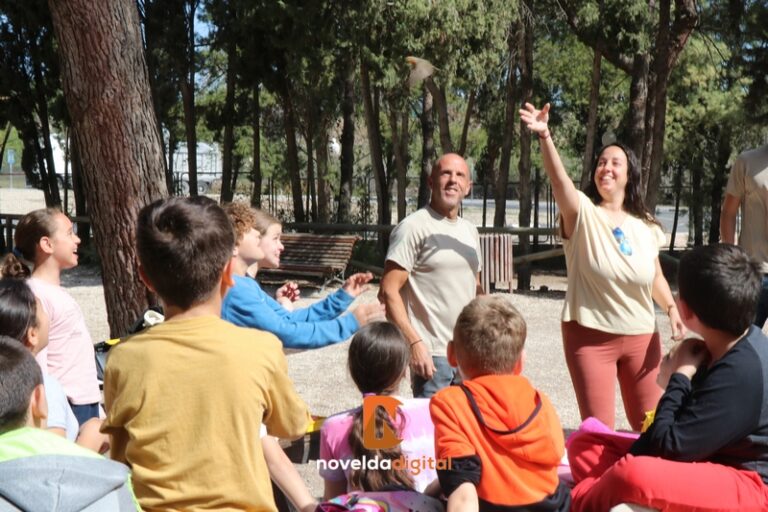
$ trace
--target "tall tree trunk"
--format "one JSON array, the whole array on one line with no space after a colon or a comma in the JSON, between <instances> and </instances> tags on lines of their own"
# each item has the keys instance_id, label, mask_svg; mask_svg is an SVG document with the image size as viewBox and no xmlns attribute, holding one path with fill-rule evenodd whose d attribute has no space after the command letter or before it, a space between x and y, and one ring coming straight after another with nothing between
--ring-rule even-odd
<instances>
[{"instance_id":1,"label":"tall tree trunk","mask_svg":"<svg viewBox=\"0 0 768 512\"><path fill-rule=\"evenodd\" d=\"M398 112L393 101L389 104L388 115L392 136L392 142L394 157L394 163L396 171L397 191L397 206L398 222L406 217L406 202L407 172L408 162L407 149L408 119L407 112L402 115L402 125L399 125Z\"/></svg>"},{"instance_id":2,"label":"tall tree trunk","mask_svg":"<svg viewBox=\"0 0 768 512\"><path fill-rule=\"evenodd\" d=\"M351 223L351 200L353 192L354 152L355 124L354 118L355 102L355 59L349 56L346 63L341 106L343 122L341 137L340 178L337 220L341 223Z\"/></svg>"},{"instance_id":3,"label":"tall tree trunk","mask_svg":"<svg viewBox=\"0 0 768 512\"><path fill-rule=\"evenodd\" d=\"M315 130L315 149L317 169L317 209L318 221L322 223L326 223L330 222L330 213L331 209L330 200L332 196L328 179L328 131L326 123L322 123L319 129Z\"/></svg>"},{"instance_id":4,"label":"tall tree trunk","mask_svg":"<svg viewBox=\"0 0 768 512\"><path fill-rule=\"evenodd\" d=\"M463 126L458 153L461 157L465 156L467 146L468 132L471 119L473 113L476 96L476 91L472 90L468 99Z\"/></svg>"},{"instance_id":5,"label":"tall tree trunk","mask_svg":"<svg viewBox=\"0 0 768 512\"><path fill-rule=\"evenodd\" d=\"M420 118L422 133L422 153L419 184L417 207L421 208L428 204L430 200L430 190L428 185L428 181L435 156L434 143L433 100L432 95L427 87L424 86L422 98L422 112Z\"/></svg>"},{"instance_id":6,"label":"tall tree trunk","mask_svg":"<svg viewBox=\"0 0 768 512\"><path fill-rule=\"evenodd\" d=\"M698 21L698 14L695 0L675 0L674 18L670 27L671 9L671 0L659 0L659 29L655 46L656 50L654 57L654 72L655 80L654 84L653 109L652 150L649 161L648 184L646 189L645 202L647 208L653 213L657 200L664 154L664 140L666 125L666 114L668 83L671 72L679 56L686 44Z\"/></svg>"},{"instance_id":7,"label":"tall tree trunk","mask_svg":"<svg viewBox=\"0 0 768 512\"><path fill-rule=\"evenodd\" d=\"M139 210L144 206L167 195L164 173L162 143L157 133L135 1L129 0L115 0L111 2L93 2L86 0L50 0L49 5L59 49L63 90L81 160L87 200L90 210L95 239L102 264L104 289L111 336L123 336L149 304L149 293L138 277L134 228Z\"/></svg>"},{"instance_id":8,"label":"tall tree trunk","mask_svg":"<svg viewBox=\"0 0 768 512\"><path fill-rule=\"evenodd\" d=\"M434 81L432 77L428 77L424 82L432 95L438 119L441 148L443 154L454 152L450 131L450 122L448 113L447 100L444 88L437 85Z\"/></svg>"},{"instance_id":9,"label":"tall tree trunk","mask_svg":"<svg viewBox=\"0 0 768 512\"><path fill-rule=\"evenodd\" d=\"M252 137L253 155L253 165L251 175L253 186L250 203L254 208L261 208L262 179L260 143L260 115L261 111L260 100L260 84L256 84L253 89L252 94L252 101L253 105L252 114L252 127L253 133Z\"/></svg>"},{"instance_id":10,"label":"tall tree trunk","mask_svg":"<svg viewBox=\"0 0 768 512\"><path fill-rule=\"evenodd\" d=\"M717 158L715 163L711 187L710 202L710 211L711 209L708 243L712 244L719 241L720 231L721 202L729 171L728 162L730 157L731 147L731 126L727 123L718 131L717 148Z\"/></svg>"},{"instance_id":11,"label":"tall tree trunk","mask_svg":"<svg viewBox=\"0 0 768 512\"><path fill-rule=\"evenodd\" d=\"M187 153L187 176L189 188L189 195L196 196L198 192L197 171L197 147L196 126L195 97L194 86L182 80L180 87L184 117L184 122Z\"/></svg>"},{"instance_id":12,"label":"tall tree trunk","mask_svg":"<svg viewBox=\"0 0 768 512\"><path fill-rule=\"evenodd\" d=\"M702 184L704 171L703 168L703 156L701 152L696 152L691 167L691 204L692 218L694 233L694 245L697 246L703 245L703 211L704 197Z\"/></svg>"},{"instance_id":13,"label":"tall tree trunk","mask_svg":"<svg viewBox=\"0 0 768 512\"><path fill-rule=\"evenodd\" d=\"M307 159L307 210L310 214L311 222L318 222L318 208L315 182L314 157L314 144L312 132L314 131L314 123L308 123L307 132L305 136Z\"/></svg>"},{"instance_id":14,"label":"tall tree trunk","mask_svg":"<svg viewBox=\"0 0 768 512\"><path fill-rule=\"evenodd\" d=\"M39 58L35 58L33 54L32 62L34 77L34 86L37 106L37 111L39 119L43 145L43 155L45 163L47 182L50 192L51 203L47 206L61 207L61 202L50 137L51 137L49 125L50 122L47 103L48 99L44 90L44 79Z\"/></svg>"},{"instance_id":15,"label":"tall tree trunk","mask_svg":"<svg viewBox=\"0 0 768 512\"><path fill-rule=\"evenodd\" d=\"M192 0L185 12L187 32L186 47L186 60L182 65L180 88L184 117L185 134L188 157L188 176L189 194L195 197L198 193L197 164L197 141L196 128L197 122L195 106L195 15L197 0Z\"/></svg>"},{"instance_id":16,"label":"tall tree trunk","mask_svg":"<svg viewBox=\"0 0 768 512\"><path fill-rule=\"evenodd\" d=\"M368 136L371 164L374 174L376 187L378 210L378 224L389 225L391 222L391 213L389 204L388 181L383 161L382 140L379 125L379 114L378 97L371 87L367 64L362 60L360 65L361 73L361 90Z\"/></svg>"},{"instance_id":17,"label":"tall tree trunk","mask_svg":"<svg viewBox=\"0 0 768 512\"><path fill-rule=\"evenodd\" d=\"M169 132L167 154L167 163L165 167L165 172L166 186L170 194L176 195L176 190L173 170L174 160L174 155L178 146L178 142L171 129ZM158 137L162 137L159 133Z\"/></svg>"},{"instance_id":18,"label":"tall tree trunk","mask_svg":"<svg viewBox=\"0 0 768 512\"><path fill-rule=\"evenodd\" d=\"M580 181L580 188L583 190L588 185L594 157L600 89L602 55L599 50L594 49L594 53L590 89L590 95L586 135L586 140L582 166L582 171Z\"/></svg>"},{"instance_id":19,"label":"tall tree trunk","mask_svg":"<svg viewBox=\"0 0 768 512\"><path fill-rule=\"evenodd\" d=\"M55 180L55 174L52 178L47 168L44 151L40 144L40 134L35 122L35 125L33 129L34 137L31 141L35 159L40 175L40 179L43 190L46 207L52 207L57 206L53 196L53 190L58 190L58 185Z\"/></svg>"},{"instance_id":20,"label":"tall tree trunk","mask_svg":"<svg viewBox=\"0 0 768 512\"><path fill-rule=\"evenodd\" d=\"M495 198L494 227L504 227L506 218L506 196L509 177L511 154L517 117L517 103L515 95L516 86L516 79L515 64L517 60L517 36L519 31L523 30L520 24L514 23L511 28L508 42L509 56L508 54L509 69L507 75L504 132L500 160L500 165L495 188Z\"/></svg>"},{"instance_id":21,"label":"tall tree trunk","mask_svg":"<svg viewBox=\"0 0 768 512\"><path fill-rule=\"evenodd\" d=\"M236 54L235 41L230 38L227 44L227 56L226 89L224 107L222 112L224 123L223 135L221 188L220 201L223 203L231 202L234 194L232 181L233 175L234 132L235 116L236 58Z\"/></svg>"},{"instance_id":22,"label":"tall tree trunk","mask_svg":"<svg viewBox=\"0 0 768 512\"><path fill-rule=\"evenodd\" d=\"M518 167L520 183L519 188L519 202L520 206L519 213L519 226L524 227L530 227L531 221L532 196L531 191L531 132L525 128L524 124L520 121L520 157ZM526 21L522 23L519 40L520 74L520 95L523 101L518 103L532 102L533 92L533 26ZM530 290L531 270L530 263L523 263L517 267L517 290ZM530 253L530 236L526 234L519 237L520 243L520 253L524 255ZM533 12L532 0L524 0L529 12Z\"/></svg>"},{"instance_id":23,"label":"tall tree trunk","mask_svg":"<svg viewBox=\"0 0 768 512\"><path fill-rule=\"evenodd\" d=\"M675 166L674 188L675 200L675 205L673 221L670 238L669 253L674 252L679 218L680 204L682 193L683 167L680 163Z\"/></svg>"},{"instance_id":24,"label":"tall tree trunk","mask_svg":"<svg viewBox=\"0 0 768 512\"><path fill-rule=\"evenodd\" d=\"M629 122L629 139L628 144L637 156L638 162L642 162L645 143L645 126L646 104L648 93L648 54L638 54L634 57L631 74L630 97Z\"/></svg>"},{"instance_id":25,"label":"tall tree trunk","mask_svg":"<svg viewBox=\"0 0 768 512\"><path fill-rule=\"evenodd\" d=\"M487 226L486 218L487 210L488 188L489 184L496 183L495 163L499 153L500 147L495 137L493 137L489 138L488 145L486 148L484 169L483 170L483 196L482 219L482 228Z\"/></svg>"},{"instance_id":26,"label":"tall tree trunk","mask_svg":"<svg viewBox=\"0 0 768 512\"><path fill-rule=\"evenodd\" d=\"M87 204L84 187L82 165L75 137L74 130L71 135L72 174L72 182L75 205L75 215L79 217L84 217L88 216ZM88 222L77 223L77 233L83 244L87 246L90 245L91 224Z\"/></svg>"},{"instance_id":27,"label":"tall tree trunk","mask_svg":"<svg viewBox=\"0 0 768 512\"><path fill-rule=\"evenodd\" d=\"M296 139L296 124L295 115L292 98L289 90L289 86L284 74L282 74L280 93L282 97L283 107L283 118L284 130L286 138L286 163L291 185L295 221L301 223L306 221L303 202L298 151Z\"/></svg>"}]
</instances>

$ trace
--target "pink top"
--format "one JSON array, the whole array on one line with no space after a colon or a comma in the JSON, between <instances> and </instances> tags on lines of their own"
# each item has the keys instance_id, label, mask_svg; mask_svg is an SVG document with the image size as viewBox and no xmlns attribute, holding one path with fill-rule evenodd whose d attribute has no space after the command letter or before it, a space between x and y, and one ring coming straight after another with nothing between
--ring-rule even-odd
<instances>
[{"instance_id":1,"label":"pink top","mask_svg":"<svg viewBox=\"0 0 768 512\"><path fill-rule=\"evenodd\" d=\"M399 406L404 418L404 422L398 435L403 439L400 445L403 454L408 461L434 459L434 427L429 412L429 399L424 398L414 399L404 399L397 397L404 404ZM321 429L320 452L320 459L328 461L333 459L347 461L353 458L348 439L352 428L354 409L330 417L325 420ZM423 469L423 463L418 474L411 470L416 490L422 492L427 485L438 477L435 469ZM345 480L349 483L350 466L342 469L340 464L338 469L319 469L320 476L325 479L335 481Z\"/></svg>"},{"instance_id":2,"label":"pink top","mask_svg":"<svg viewBox=\"0 0 768 512\"><path fill-rule=\"evenodd\" d=\"M101 399L97 378L92 339L87 329L82 311L74 299L63 287L50 284L32 277L27 281L49 317L49 345L36 356L39 364L58 380L71 403L78 405L96 403Z\"/></svg>"}]
</instances>

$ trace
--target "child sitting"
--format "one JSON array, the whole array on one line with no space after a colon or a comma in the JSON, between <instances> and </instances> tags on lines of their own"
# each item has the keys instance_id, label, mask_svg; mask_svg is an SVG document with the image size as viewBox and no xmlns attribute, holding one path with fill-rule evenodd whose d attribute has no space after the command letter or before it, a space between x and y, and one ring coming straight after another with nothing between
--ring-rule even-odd
<instances>
[{"instance_id":1,"label":"child sitting","mask_svg":"<svg viewBox=\"0 0 768 512\"><path fill-rule=\"evenodd\" d=\"M304 349L317 348L346 340L362 326L375 319L383 317L383 306L377 302L358 305L349 315L341 316L356 298L368 289L367 283L373 278L371 273L358 273L349 277L342 288L321 301L307 308L290 311L265 293L257 282L245 273L249 270L254 277L259 266L267 268L277 268L283 247L280 241L282 227L279 221L265 212L253 209L241 203L232 203L225 208L236 230L237 238L234 267L234 285L225 296L222 309L222 318L240 326L256 328L275 334L286 348ZM290 297L297 297L295 286L282 287Z\"/></svg>"},{"instance_id":2,"label":"child sitting","mask_svg":"<svg viewBox=\"0 0 768 512\"><path fill-rule=\"evenodd\" d=\"M0 284L0 335L8 336L22 342L34 356L48 345L48 319L44 310L23 278L17 278L21 267L12 255L8 255L2 265ZM80 445L96 451L106 450L108 438L99 432L102 422L99 418L92 418L80 427L73 413L62 388L58 381L43 368L43 377L48 407L47 426L48 430Z\"/></svg>"},{"instance_id":3,"label":"child sitting","mask_svg":"<svg viewBox=\"0 0 768 512\"><path fill-rule=\"evenodd\" d=\"M768 397L768 339L753 323L763 275L758 263L750 260L744 250L734 245L717 244L695 248L681 257L678 278L680 314L688 329L700 335L704 340L686 339L671 352L668 363L673 370L657 407L653 423L636 441L611 435L583 433L569 441L569 459L577 485L573 491L573 511L607 510L618 503L630 503L662 510L767 510L768 504Z\"/></svg>"},{"instance_id":4,"label":"child sitting","mask_svg":"<svg viewBox=\"0 0 768 512\"><path fill-rule=\"evenodd\" d=\"M49 346L37 355L37 359L44 368L59 381L67 396L77 420L82 427L90 418L99 418L99 402L101 398L97 376L93 345L83 314L78 304L60 284L61 272L78 265L78 247L80 240L74 232L72 223L61 211L49 208L32 211L24 216L17 224L14 239L14 255L34 264L34 269L28 282L49 317ZM30 270L24 265L24 273L29 276Z\"/></svg>"},{"instance_id":5,"label":"child sitting","mask_svg":"<svg viewBox=\"0 0 768 512\"><path fill-rule=\"evenodd\" d=\"M526 322L508 299L500 295L483 295L472 300L459 315L454 331L454 339L447 346L447 356L450 364L459 370L464 383L441 390L431 399L430 410L435 428L436 455L438 460L451 459L450 469L437 470L443 493L448 497L448 511L487 511L518 510L566 511L570 504L569 490L558 480L557 469L564 451L563 431L555 410L546 396L535 388L521 374L523 348L526 336Z\"/></svg>"},{"instance_id":6,"label":"child sitting","mask_svg":"<svg viewBox=\"0 0 768 512\"><path fill-rule=\"evenodd\" d=\"M174 198L158 201L140 210L136 235L140 277L159 296L164 306L165 321L124 340L112 349L105 369L104 390L107 418L103 430L111 435L113 459L127 463L133 469L135 490L142 507L153 510L189 510L210 509L275 510L274 500L259 438L260 424L265 423L270 434L289 439L303 435L310 420L307 408L298 396L287 374L287 365L279 340L268 333L237 327L220 319L222 298L232 283L232 256L235 244L233 229L223 209L206 197Z\"/></svg>"},{"instance_id":7,"label":"child sitting","mask_svg":"<svg viewBox=\"0 0 768 512\"><path fill-rule=\"evenodd\" d=\"M382 491L390 488L413 489L423 492L436 478L434 463L433 425L429 417L429 399L400 399L396 417L392 418L380 407L376 407L373 427L377 433L387 428L396 433L402 443L392 448L384 449L369 449L364 445L363 422L363 407L332 416L325 420L321 429L319 472L325 483L324 495L326 499L351 491ZM348 356L348 368L353 381L364 398L371 396L391 396L396 393L408 367L410 356L409 348L399 329L389 322L374 322L363 327L353 338L350 344ZM364 455L368 460L375 459L392 461L405 457L406 467L375 470L363 468L354 469L349 462L353 460L363 460ZM432 468L424 467L414 472L408 461L424 461L433 460ZM332 461L344 461L347 469L331 469Z\"/></svg>"},{"instance_id":8,"label":"child sitting","mask_svg":"<svg viewBox=\"0 0 768 512\"><path fill-rule=\"evenodd\" d=\"M90 512L140 511L131 491L129 471L124 465L105 459L92 451L80 447L61 437L45 431L47 408L41 370L31 353L17 340L0 335L0 410L0 510L28 510L32 511L75 510Z\"/></svg>"}]
</instances>

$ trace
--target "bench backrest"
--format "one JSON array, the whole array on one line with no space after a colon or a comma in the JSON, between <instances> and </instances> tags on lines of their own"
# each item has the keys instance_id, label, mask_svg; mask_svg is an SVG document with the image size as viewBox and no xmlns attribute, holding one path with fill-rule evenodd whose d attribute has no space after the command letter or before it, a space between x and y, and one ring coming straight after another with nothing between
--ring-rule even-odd
<instances>
[{"instance_id":1,"label":"bench backrest","mask_svg":"<svg viewBox=\"0 0 768 512\"><path fill-rule=\"evenodd\" d=\"M281 256L280 270L285 272L296 271L311 273L313 272L321 276L327 276L344 272L352 255L353 248L359 237L355 235L320 235L301 233L283 233L281 240L285 248Z\"/></svg>"}]
</instances>

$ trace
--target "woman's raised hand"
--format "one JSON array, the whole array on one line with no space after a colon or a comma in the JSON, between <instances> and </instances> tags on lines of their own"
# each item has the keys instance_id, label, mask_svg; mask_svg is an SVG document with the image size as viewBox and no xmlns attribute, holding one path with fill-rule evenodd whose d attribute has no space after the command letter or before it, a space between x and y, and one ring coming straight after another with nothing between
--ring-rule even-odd
<instances>
[{"instance_id":1,"label":"woman's raised hand","mask_svg":"<svg viewBox=\"0 0 768 512\"><path fill-rule=\"evenodd\" d=\"M543 108L539 110L529 103L525 103L524 108L519 110L520 118L526 125L528 129L536 133L541 137L546 138L548 131L548 125L550 105L549 103L545 104Z\"/></svg>"}]
</instances>

